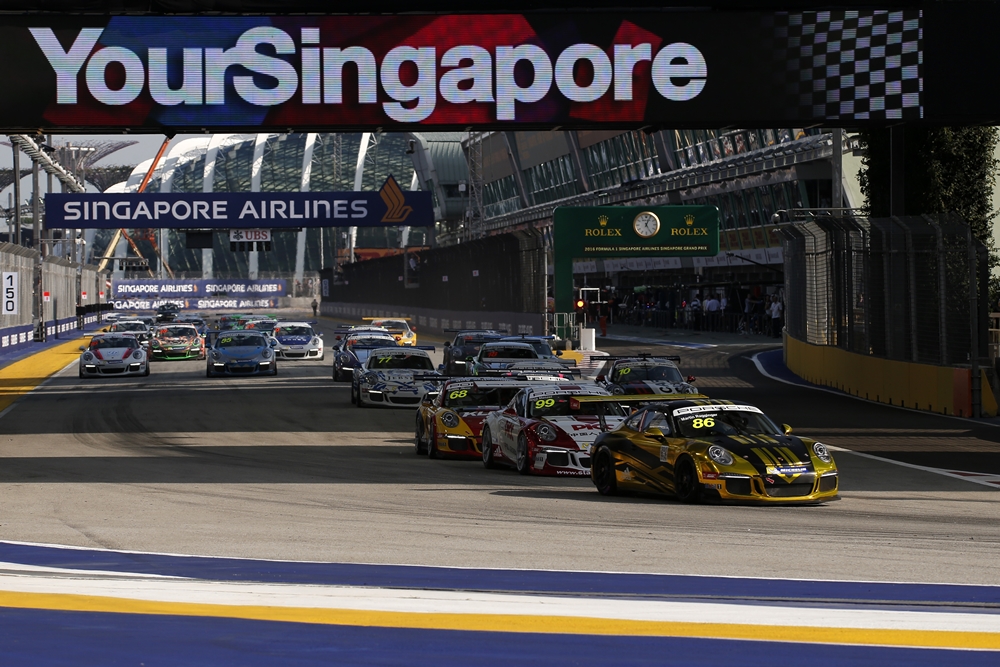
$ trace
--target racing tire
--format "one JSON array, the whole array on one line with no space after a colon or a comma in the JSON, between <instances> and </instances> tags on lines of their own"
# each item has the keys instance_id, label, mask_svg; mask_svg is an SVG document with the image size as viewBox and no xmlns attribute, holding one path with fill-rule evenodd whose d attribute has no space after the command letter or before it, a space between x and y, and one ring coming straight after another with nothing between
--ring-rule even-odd
<instances>
[{"instance_id":1,"label":"racing tire","mask_svg":"<svg viewBox=\"0 0 1000 667\"><path fill-rule=\"evenodd\" d=\"M482 433L482 458L484 467L488 469L495 469L497 465L494 458L494 444L492 441L492 437L491 432L488 427L484 427Z\"/></svg>"},{"instance_id":2,"label":"racing tire","mask_svg":"<svg viewBox=\"0 0 1000 667\"><path fill-rule=\"evenodd\" d=\"M438 459L440 454L436 444L436 434L432 425L429 433L429 437L427 445L427 454L430 459Z\"/></svg>"},{"instance_id":3,"label":"racing tire","mask_svg":"<svg viewBox=\"0 0 1000 667\"><path fill-rule=\"evenodd\" d=\"M350 399L351 405L355 405L357 401L356 399L355 390L353 383L352 383Z\"/></svg>"},{"instance_id":4,"label":"racing tire","mask_svg":"<svg viewBox=\"0 0 1000 667\"><path fill-rule=\"evenodd\" d=\"M414 442L416 455L423 455L427 453L426 444L423 438L424 427L422 419L418 412L416 419Z\"/></svg>"},{"instance_id":5,"label":"racing tire","mask_svg":"<svg viewBox=\"0 0 1000 667\"><path fill-rule=\"evenodd\" d=\"M276 361L273 366L272 370L270 374L272 376L277 376L278 374L278 367L276 363Z\"/></svg>"},{"instance_id":6,"label":"racing tire","mask_svg":"<svg viewBox=\"0 0 1000 667\"><path fill-rule=\"evenodd\" d=\"M148 377L150 374L150 370L148 361L147 361L143 375L143 377Z\"/></svg>"},{"instance_id":7,"label":"racing tire","mask_svg":"<svg viewBox=\"0 0 1000 667\"><path fill-rule=\"evenodd\" d=\"M206 366L206 377L209 378L213 377L213 374L210 366Z\"/></svg>"},{"instance_id":8,"label":"racing tire","mask_svg":"<svg viewBox=\"0 0 1000 667\"><path fill-rule=\"evenodd\" d=\"M699 502L701 498L701 487L699 483L697 471L694 463L689 457L684 457L675 463L674 474L674 488L677 499L681 502L691 504Z\"/></svg>"},{"instance_id":9,"label":"racing tire","mask_svg":"<svg viewBox=\"0 0 1000 667\"><path fill-rule=\"evenodd\" d=\"M606 496L616 495L618 493L616 472L615 471L615 460L610 450L607 446L602 446L595 455L592 462L592 481L600 494Z\"/></svg>"},{"instance_id":10,"label":"racing tire","mask_svg":"<svg viewBox=\"0 0 1000 667\"><path fill-rule=\"evenodd\" d=\"M79 369L79 377L80 379L84 379L87 377L85 373L84 373L82 369Z\"/></svg>"},{"instance_id":11,"label":"racing tire","mask_svg":"<svg viewBox=\"0 0 1000 667\"><path fill-rule=\"evenodd\" d=\"M519 474L526 475L530 473L531 466L531 462L528 455L528 447L527 438L522 431L518 438L516 454L516 468Z\"/></svg>"}]
</instances>

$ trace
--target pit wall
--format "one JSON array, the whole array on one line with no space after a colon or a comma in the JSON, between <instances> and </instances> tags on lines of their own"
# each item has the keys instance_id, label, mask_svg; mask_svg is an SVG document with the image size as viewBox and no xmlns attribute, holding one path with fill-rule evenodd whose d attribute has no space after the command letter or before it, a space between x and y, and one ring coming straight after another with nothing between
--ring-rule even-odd
<instances>
[{"instance_id":1,"label":"pit wall","mask_svg":"<svg viewBox=\"0 0 1000 667\"><path fill-rule=\"evenodd\" d=\"M784 339L785 364L793 373L814 384L834 388L865 399L888 404L943 414L967 417L972 415L971 369L922 364L884 359L850 352L836 347L812 345L793 338L786 333ZM982 416L997 416L998 406L985 373L981 373L982 389Z\"/></svg>"},{"instance_id":2,"label":"pit wall","mask_svg":"<svg viewBox=\"0 0 1000 667\"><path fill-rule=\"evenodd\" d=\"M321 305L321 314L329 318L356 321L364 317L410 317L412 325L416 326L419 341L420 333L431 333L451 338L444 330L464 328L505 329L512 335L523 333L533 335L541 335L543 330L543 322L541 314L484 311L455 311L425 308L323 301Z\"/></svg>"}]
</instances>

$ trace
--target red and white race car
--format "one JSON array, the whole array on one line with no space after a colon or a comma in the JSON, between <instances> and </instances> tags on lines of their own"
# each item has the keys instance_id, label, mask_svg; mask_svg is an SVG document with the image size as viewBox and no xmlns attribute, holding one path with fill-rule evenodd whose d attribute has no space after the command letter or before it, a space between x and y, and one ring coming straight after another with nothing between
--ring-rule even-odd
<instances>
[{"instance_id":1,"label":"red and white race car","mask_svg":"<svg viewBox=\"0 0 1000 667\"><path fill-rule=\"evenodd\" d=\"M446 455L464 458L481 459L481 431L487 415L506 406L519 390L531 384L532 380L512 378L473 378L451 379L437 392L427 394L417 412L415 435L415 450L417 454L429 454L431 458Z\"/></svg>"},{"instance_id":2,"label":"red and white race car","mask_svg":"<svg viewBox=\"0 0 1000 667\"><path fill-rule=\"evenodd\" d=\"M488 469L503 464L514 467L522 474L530 474L585 477L590 475L590 449L599 434L620 424L628 416L617 399L606 400L610 393L594 384L576 383L540 384L522 389L505 408L488 414L482 432L483 463Z\"/></svg>"}]
</instances>

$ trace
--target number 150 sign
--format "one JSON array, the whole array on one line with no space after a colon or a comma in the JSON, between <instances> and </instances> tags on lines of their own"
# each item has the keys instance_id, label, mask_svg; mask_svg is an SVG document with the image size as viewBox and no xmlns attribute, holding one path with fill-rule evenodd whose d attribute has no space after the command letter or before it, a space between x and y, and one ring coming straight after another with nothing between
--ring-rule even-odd
<instances>
[{"instance_id":1,"label":"number 150 sign","mask_svg":"<svg viewBox=\"0 0 1000 667\"><path fill-rule=\"evenodd\" d=\"M2 314L7 315L18 315L18 286L19 274L15 272L2 272L3 293L2 304Z\"/></svg>"}]
</instances>

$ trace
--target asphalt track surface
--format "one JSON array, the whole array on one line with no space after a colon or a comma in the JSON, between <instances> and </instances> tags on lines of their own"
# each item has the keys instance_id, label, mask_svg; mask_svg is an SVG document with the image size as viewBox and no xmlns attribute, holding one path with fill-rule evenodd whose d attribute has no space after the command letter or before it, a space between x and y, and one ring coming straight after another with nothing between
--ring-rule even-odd
<instances>
[{"instance_id":1,"label":"asphalt track surface","mask_svg":"<svg viewBox=\"0 0 1000 667\"><path fill-rule=\"evenodd\" d=\"M206 379L202 361L156 363L150 378L79 380L71 367L22 400L0 419L0 540L131 551L329 563L400 564L504 570L568 570L761 578L778 582L795 579L1000 585L1000 492L995 488L838 450L842 501L816 507L689 506L654 497L601 498L588 480L523 477L512 471L487 471L478 462L429 460L412 452L412 409L357 409L349 403L350 384L332 382L330 355L324 362L282 362L276 378ZM785 385L761 376L749 359L758 346L680 350L684 370L699 377L698 386L708 395L754 402L776 420L834 446L924 466L995 473L1000 430ZM433 630L369 628L353 635L343 628L332 632L358 652L371 645L413 647L430 633L453 633L445 641L474 652L450 654L452 663L469 663L460 656L507 655L508 664L546 655L538 638L519 635L515 651L501 631L481 640L443 627ZM93 621L102 628L134 625L153 642L190 635L192 654L206 657L201 663L177 655L172 664L225 664L214 634L193 630L198 621L180 615L159 626L143 615ZM587 656L650 656L663 655L663 638L593 639L568 642L583 665ZM25 608L0 615L3 630L33 636L26 628L63 628L69 641L83 631L64 617L73 611ZM919 660L844 645L831 650L829 664L944 663L922 648ZM768 643L715 638L726 645L725 654L766 657L780 650ZM706 640L673 638L679 665L703 661ZM217 620L254 626L231 631L263 639L277 632L271 620ZM39 663L59 663L58 648L25 639L25 654L43 656ZM320 640L316 630L298 626L281 641L307 647ZM649 348L626 342L605 345L613 353ZM350 651L340 656L347 662L376 663Z\"/></svg>"}]
</instances>

